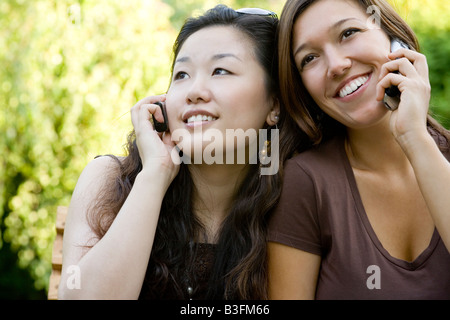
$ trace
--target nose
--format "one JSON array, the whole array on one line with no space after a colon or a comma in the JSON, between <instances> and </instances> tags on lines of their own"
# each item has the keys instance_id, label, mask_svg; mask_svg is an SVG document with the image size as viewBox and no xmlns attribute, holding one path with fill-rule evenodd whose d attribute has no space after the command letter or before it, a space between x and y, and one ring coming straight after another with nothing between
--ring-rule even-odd
<instances>
[{"instance_id":1,"label":"nose","mask_svg":"<svg viewBox=\"0 0 450 320\"><path fill-rule=\"evenodd\" d=\"M346 73L348 69L350 69L352 65L352 61L342 48L341 49L333 47L328 47L325 53L327 57L328 67L328 71L327 73L328 77L332 79L340 76Z\"/></svg>"},{"instance_id":2,"label":"nose","mask_svg":"<svg viewBox=\"0 0 450 320\"><path fill-rule=\"evenodd\" d=\"M208 80L204 77L199 75L195 78L190 87L187 93L186 99L188 104L195 104L203 102L207 102L210 101L211 97L211 92L208 86Z\"/></svg>"}]
</instances>

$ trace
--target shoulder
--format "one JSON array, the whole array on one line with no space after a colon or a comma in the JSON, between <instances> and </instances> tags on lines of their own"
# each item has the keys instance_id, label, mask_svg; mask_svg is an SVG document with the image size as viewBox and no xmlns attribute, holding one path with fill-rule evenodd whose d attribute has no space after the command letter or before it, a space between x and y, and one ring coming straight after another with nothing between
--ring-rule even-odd
<instances>
[{"instance_id":1,"label":"shoulder","mask_svg":"<svg viewBox=\"0 0 450 320\"><path fill-rule=\"evenodd\" d=\"M343 137L336 137L325 142L314 148L303 152L288 160L284 166L282 194L292 198L291 203L294 201L298 202L307 201L314 204L317 209L321 208L331 202L336 201L337 197L341 198L345 197L352 192L352 177L353 173L345 150Z\"/></svg>"},{"instance_id":2,"label":"shoulder","mask_svg":"<svg viewBox=\"0 0 450 320\"><path fill-rule=\"evenodd\" d=\"M77 185L74 192L76 192L78 187L83 186L89 187L91 188L102 184L107 181L110 175L119 170L119 159L116 160L112 157L106 156L102 156L94 159L88 163L81 173L78 179Z\"/></svg>"},{"instance_id":3,"label":"shoulder","mask_svg":"<svg viewBox=\"0 0 450 320\"><path fill-rule=\"evenodd\" d=\"M288 176L294 172L303 171L303 173L313 177L317 177L323 175L328 175L328 173L333 172L341 168L346 156L344 148L344 142L343 137L336 137L322 143L317 146L302 152L296 155L287 161L285 165L285 175Z\"/></svg>"},{"instance_id":4,"label":"shoulder","mask_svg":"<svg viewBox=\"0 0 450 320\"><path fill-rule=\"evenodd\" d=\"M283 185L279 201L269 221L268 241L277 242L318 255L322 253L322 232L329 229L328 225L329 205L339 193L335 191L345 188L346 179L345 160L346 155L343 146L343 139L337 137L326 141L315 147L302 152L294 156L285 163L283 175Z\"/></svg>"},{"instance_id":5,"label":"shoulder","mask_svg":"<svg viewBox=\"0 0 450 320\"><path fill-rule=\"evenodd\" d=\"M337 137L324 142L316 147L310 149L296 155L285 163L283 175L282 201L289 206L295 207L301 204L302 206L306 203L315 206L319 205L318 201L324 197L330 190L342 189L347 180L347 173L346 156L343 144L343 139Z\"/></svg>"},{"instance_id":6,"label":"shoulder","mask_svg":"<svg viewBox=\"0 0 450 320\"><path fill-rule=\"evenodd\" d=\"M94 159L88 163L81 173L79 177L72 196L70 207L72 207L68 209L77 208L76 212L85 212L90 203L97 201L96 200L101 191L115 175L119 174L120 168L120 164L122 159L108 156L102 156Z\"/></svg>"},{"instance_id":7,"label":"shoulder","mask_svg":"<svg viewBox=\"0 0 450 320\"><path fill-rule=\"evenodd\" d=\"M106 156L95 158L86 165L79 177L71 198L64 236L65 245L83 246L90 242L95 236L89 226L87 213L92 205L96 203L103 189L108 183L115 172L119 172L119 158Z\"/></svg>"},{"instance_id":8,"label":"shoulder","mask_svg":"<svg viewBox=\"0 0 450 320\"><path fill-rule=\"evenodd\" d=\"M79 182L85 180L103 182L112 174L119 171L120 167L122 163L123 159L113 156L99 156L89 162L83 170L79 178Z\"/></svg>"}]
</instances>

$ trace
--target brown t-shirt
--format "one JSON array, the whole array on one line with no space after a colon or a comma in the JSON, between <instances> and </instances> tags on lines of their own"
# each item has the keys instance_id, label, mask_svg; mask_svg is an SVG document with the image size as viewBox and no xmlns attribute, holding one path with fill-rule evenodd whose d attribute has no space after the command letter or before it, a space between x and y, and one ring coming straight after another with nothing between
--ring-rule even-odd
<instances>
[{"instance_id":1,"label":"brown t-shirt","mask_svg":"<svg viewBox=\"0 0 450 320\"><path fill-rule=\"evenodd\" d=\"M440 238L439 233L435 230L429 245L414 261L410 262L392 257L383 247L372 228L364 209L353 172L344 148L344 137L337 137L316 148L302 153L286 162L284 184L279 205L273 214L269 227L269 241L281 243L323 257L316 292L316 299L450 299L450 255ZM445 152L446 159L450 160L450 152Z\"/></svg>"}]
</instances>

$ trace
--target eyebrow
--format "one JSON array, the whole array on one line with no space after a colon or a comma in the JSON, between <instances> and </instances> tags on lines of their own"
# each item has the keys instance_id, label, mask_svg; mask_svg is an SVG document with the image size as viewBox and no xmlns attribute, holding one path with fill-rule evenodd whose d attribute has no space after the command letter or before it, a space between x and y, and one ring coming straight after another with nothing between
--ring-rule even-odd
<instances>
[{"instance_id":1,"label":"eyebrow","mask_svg":"<svg viewBox=\"0 0 450 320\"><path fill-rule=\"evenodd\" d=\"M234 58L242 62L242 60L237 56L231 53L222 53L220 54L216 54L213 56L212 56L211 60L215 61L220 60L226 58L230 58L228 57ZM176 60L175 63L183 63L190 62L191 60L191 58L186 56L184 57L182 57Z\"/></svg>"},{"instance_id":2,"label":"eyebrow","mask_svg":"<svg viewBox=\"0 0 450 320\"><path fill-rule=\"evenodd\" d=\"M239 57L231 53L224 53L222 54L217 54L212 57L212 60L218 60L230 57L234 58L240 61L242 61Z\"/></svg>"},{"instance_id":3,"label":"eyebrow","mask_svg":"<svg viewBox=\"0 0 450 320\"><path fill-rule=\"evenodd\" d=\"M359 22L359 19L351 17L352 18L348 18L340 20L333 24L329 29L334 29L339 27L343 24L350 20L358 20ZM294 53L294 57L306 47L310 44L308 43L304 43L297 48Z\"/></svg>"}]
</instances>

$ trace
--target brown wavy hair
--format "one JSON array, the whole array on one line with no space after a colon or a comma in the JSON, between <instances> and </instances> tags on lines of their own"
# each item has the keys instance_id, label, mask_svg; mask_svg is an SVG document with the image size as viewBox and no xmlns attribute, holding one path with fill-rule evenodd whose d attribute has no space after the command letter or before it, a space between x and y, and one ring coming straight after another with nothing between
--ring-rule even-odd
<instances>
[{"instance_id":1,"label":"brown wavy hair","mask_svg":"<svg viewBox=\"0 0 450 320\"><path fill-rule=\"evenodd\" d=\"M259 165L249 164L250 169L244 181L236 192L233 205L222 226L216 245L216 257L207 295L208 299L267 299L266 258L266 222L270 212L279 198L283 168L282 163L297 147L299 143L292 135L283 134L284 129L298 130L293 122L286 121L286 115L282 109L278 126L280 130L280 168L278 174L259 176ZM167 290L181 299L187 298L183 281L186 276L186 270L191 270L195 259L194 243L197 235L203 231L203 225L196 219L192 209L192 195L195 190L188 166L182 163L178 174L168 189L162 203L158 224L146 275L147 292L145 296L157 299ZM237 13L228 7L219 5L200 17L188 19L182 28L175 42L173 52L175 61L179 51L190 35L203 28L219 25L233 26L247 34L254 44L255 55L266 73L266 83L268 92L277 98L278 93L276 49L276 34L278 18ZM116 161L117 165L110 173L109 183L105 186L88 214L89 225L99 239L104 236L127 197L139 172L142 168L134 132L130 132L127 147L128 155L122 159L112 156Z\"/></svg>"},{"instance_id":2,"label":"brown wavy hair","mask_svg":"<svg viewBox=\"0 0 450 320\"><path fill-rule=\"evenodd\" d=\"M309 140L310 145L318 145L321 141L338 134L342 134L345 130L344 126L324 113L317 105L304 86L296 66L293 54L293 27L298 17L311 5L315 2L321 0L288 0L283 9L280 19L278 45L279 77L280 93L281 99L293 121L299 126ZM420 48L418 40L413 30L385 0L355 0L365 11L371 6L376 6L380 11L380 27L387 34L390 39L397 38L401 40L414 50L420 53ZM428 126L432 128L450 140L450 133L432 117L430 112L428 118Z\"/></svg>"}]
</instances>

